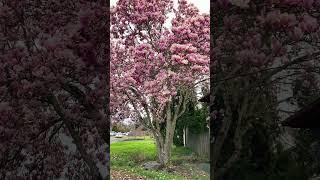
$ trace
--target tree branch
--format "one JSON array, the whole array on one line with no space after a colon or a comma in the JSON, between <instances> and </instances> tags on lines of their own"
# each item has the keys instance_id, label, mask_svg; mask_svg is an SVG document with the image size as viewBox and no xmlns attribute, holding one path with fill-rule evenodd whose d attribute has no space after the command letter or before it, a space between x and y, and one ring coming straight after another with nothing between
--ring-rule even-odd
<instances>
[{"instance_id":1,"label":"tree branch","mask_svg":"<svg viewBox=\"0 0 320 180\"><path fill-rule=\"evenodd\" d=\"M59 119L50 123L49 124L49 125L42 129L38 134L34 136L31 140L33 140L37 139L40 135L48 130L52 127L56 125L58 123L62 121L62 119Z\"/></svg>"},{"instance_id":2,"label":"tree branch","mask_svg":"<svg viewBox=\"0 0 320 180\"><path fill-rule=\"evenodd\" d=\"M59 101L54 94L51 94L51 96L47 98L52 105L56 112L60 117L62 121L63 121L71 135L71 136L73 139L78 151L79 151L83 159L89 167L91 176L95 179L102 179L102 177L100 173L98 168L95 163L86 151L85 148L82 143L80 137L74 129L74 128L71 121L68 119L72 119L72 117L68 116L64 109L61 106Z\"/></svg>"},{"instance_id":3,"label":"tree branch","mask_svg":"<svg viewBox=\"0 0 320 180\"><path fill-rule=\"evenodd\" d=\"M269 79L274 75L284 70L293 65L307 61L312 60L318 56L320 55L320 51L317 51L310 55L310 54L305 55L297 58L286 64L280 67L276 68L272 71L268 73L262 78L254 83L253 83L248 87L243 90L243 92L246 92L251 89L257 86L261 83Z\"/></svg>"},{"instance_id":4,"label":"tree branch","mask_svg":"<svg viewBox=\"0 0 320 180\"><path fill-rule=\"evenodd\" d=\"M217 179L220 179L221 176L224 175L227 170L232 167L232 166L240 157L241 152L242 148L242 137L246 132L249 128L248 127L242 128L242 121L247 111L249 101L249 97L245 95L245 99L244 99L242 104L239 108L238 113L239 115L237 123L234 137L233 141L234 145L234 151L231 156L222 168L218 169L218 170L215 175L216 180Z\"/></svg>"},{"instance_id":5,"label":"tree branch","mask_svg":"<svg viewBox=\"0 0 320 180\"><path fill-rule=\"evenodd\" d=\"M98 132L103 140L106 142L104 143L110 144L110 139L108 138L109 134L109 127L108 123L104 117L95 107L92 103L88 101L84 92L83 92L77 87L76 86L69 83L64 83L63 85L62 83L62 88L66 91L70 93L75 99L83 105L91 116L91 117L94 121L95 127L97 128Z\"/></svg>"},{"instance_id":6,"label":"tree branch","mask_svg":"<svg viewBox=\"0 0 320 180\"><path fill-rule=\"evenodd\" d=\"M264 77L262 81L268 79L275 74L284 70L291 66L295 65L296 64L312 60L315 60L312 58L315 58L320 55L320 51L317 51L310 55L310 54L299 57L286 64L282 66L276 67L268 68L253 72L245 73L241 74L237 74L233 76L231 76L235 71L233 73L229 73L229 75L225 78L219 80L214 83L216 83L228 81L236 78L248 76L253 75L260 73L262 73L268 71L273 70Z\"/></svg>"},{"instance_id":7,"label":"tree branch","mask_svg":"<svg viewBox=\"0 0 320 180\"><path fill-rule=\"evenodd\" d=\"M150 114L149 108L147 102L141 98L142 94L137 91L137 90L132 87L129 87L129 88L134 94L135 95L142 106L144 110L145 111L147 116L147 120L148 120L151 126L152 126L152 118Z\"/></svg>"},{"instance_id":8,"label":"tree branch","mask_svg":"<svg viewBox=\"0 0 320 180\"><path fill-rule=\"evenodd\" d=\"M145 120L142 116L133 100L127 92L124 92L128 98L136 113L139 117L141 123L145 125L147 127L153 128L153 127L150 120L147 121L149 122L145 121Z\"/></svg>"}]
</instances>

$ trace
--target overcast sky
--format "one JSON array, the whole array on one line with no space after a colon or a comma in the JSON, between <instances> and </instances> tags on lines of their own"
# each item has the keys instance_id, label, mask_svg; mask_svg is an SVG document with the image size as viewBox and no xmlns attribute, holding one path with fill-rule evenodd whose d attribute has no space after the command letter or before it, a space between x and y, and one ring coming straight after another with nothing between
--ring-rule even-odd
<instances>
[{"instance_id":1,"label":"overcast sky","mask_svg":"<svg viewBox=\"0 0 320 180\"><path fill-rule=\"evenodd\" d=\"M197 8L198 6L199 11L202 13L209 13L210 11L210 0L186 0L191 3L193 3ZM112 6L116 5L117 0L110 0L110 6ZM173 0L176 2L177 2L177 0Z\"/></svg>"}]
</instances>

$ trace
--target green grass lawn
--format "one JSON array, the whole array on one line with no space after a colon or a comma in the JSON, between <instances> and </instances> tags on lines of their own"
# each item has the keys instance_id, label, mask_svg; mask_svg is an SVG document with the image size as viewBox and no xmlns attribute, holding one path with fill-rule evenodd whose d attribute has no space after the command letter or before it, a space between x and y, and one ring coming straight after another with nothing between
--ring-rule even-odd
<instances>
[{"instance_id":1,"label":"green grass lawn","mask_svg":"<svg viewBox=\"0 0 320 180\"><path fill-rule=\"evenodd\" d=\"M203 176L203 178L198 178L198 172L194 172L194 174L187 178L177 173L173 174L166 171L155 171L145 170L140 166L145 162L152 161L156 161L157 159L156 147L154 141L150 138L146 138L143 140L135 140L116 142L112 143L110 148L111 156L111 169L116 169L122 170L136 174L142 176L144 176L148 179L169 180L197 179L209 179L209 176ZM187 172L194 171L192 168L185 166L185 161L192 161L194 157L191 150L183 147L174 147L172 154L172 164L186 170Z\"/></svg>"}]
</instances>

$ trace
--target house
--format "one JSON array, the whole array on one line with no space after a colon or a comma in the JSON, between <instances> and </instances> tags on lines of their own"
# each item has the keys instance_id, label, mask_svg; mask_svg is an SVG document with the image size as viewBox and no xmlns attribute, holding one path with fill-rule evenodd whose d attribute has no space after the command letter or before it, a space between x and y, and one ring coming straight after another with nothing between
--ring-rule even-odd
<instances>
[{"instance_id":1,"label":"house","mask_svg":"<svg viewBox=\"0 0 320 180\"><path fill-rule=\"evenodd\" d=\"M209 103L210 101L210 94L208 94L199 99L199 102Z\"/></svg>"},{"instance_id":2,"label":"house","mask_svg":"<svg viewBox=\"0 0 320 180\"><path fill-rule=\"evenodd\" d=\"M300 128L309 129L314 136L318 139L320 140L320 118L319 120L320 114L320 98L318 98L318 99L311 103L307 106L303 108L282 122L281 125L286 127L293 128ZM311 145L310 150L312 152L314 160L319 162L320 160L320 155L319 157L320 151L319 152L320 146L320 141L316 141ZM315 177L310 180L319 180L320 176L315 175Z\"/></svg>"},{"instance_id":3,"label":"house","mask_svg":"<svg viewBox=\"0 0 320 180\"><path fill-rule=\"evenodd\" d=\"M304 108L303 108L282 122L281 123L282 126L293 128L301 128L310 129L314 135L320 139L320 118L319 120L320 114L320 98L319 98Z\"/></svg>"},{"instance_id":4,"label":"house","mask_svg":"<svg viewBox=\"0 0 320 180\"><path fill-rule=\"evenodd\" d=\"M287 119L281 123L284 126L286 126L294 128L309 128L320 127L320 122L318 119L318 118L320 114L320 98L311 103L307 106L296 113L292 116L291 116Z\"/></svg>"},{"instance_id":5,"label":"house","mask_svg":"<svg viewBox=\"0 0 320 180\"><path fill-rule=\"evenodd\" d=\"M139 126L133 130L129 132L128 136L147 136L149 134L146 130L141 124L140 126Z\"/></svg>"}]
</instances>

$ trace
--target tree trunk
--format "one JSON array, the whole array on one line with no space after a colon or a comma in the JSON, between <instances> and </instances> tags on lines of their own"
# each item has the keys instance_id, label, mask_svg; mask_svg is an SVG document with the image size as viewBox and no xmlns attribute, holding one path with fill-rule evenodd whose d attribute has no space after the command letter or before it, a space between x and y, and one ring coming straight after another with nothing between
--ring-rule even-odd
<instances>
[{"instance_id":1,"label":"tree trunk","mask_svg":"<svg viewBox=\"0 0 320 180\"><path fill-rule=\"evenodd\" d=\"M156 142L157 147L158 159L162 167L166 167L168 166L170 162L171 152L172 149L174 132L176 124L176 119L170 119L172 120L167 120L166 125L166 132L164 136L159 132L153 132Z\"/></svg>"},{"instance_id":2,"label":"tree trunk","mask_svg":"<svg viewBox=\"0 0 320 180\"><path fill-rule=\"evenodd\" d=\"M66 113L62 107L61 107L60 103L54 94L52 94L49 98L50 103L52 104L56 112L61 118L69 132L75 143L76 147L84 161L87 165L90 171L90 173L89 173L93 179L97 179L98 180L102 179L102 175L100 174L99 169L96 165L94 161L86 151L84 146L79 135L78 135L73 126L71 121L68 119L73 119L69 117L67 117Z\"/></svg>"},{"instance_id":3,"label":"tree trunk","mask_svg":"<svg viewBox=\"0 0 320 180\"><path fill-rule=\"evenodd\" d=\"M161 163L161 167L167 167L170 161L171 149L168 145L168 144L161 143L161 146L157 145L158 158L160 165Z\"/></svg>"},{"instance_id":4,"label":"tree trunk","mask_svg":"<svg viewBox=\"0 0 320 180\"><path fill-rule=\"evenodd\" d=\"M213 143L211 145L212 150L211 151L211 164L210 162L211 170L211 176L215 178L213 179L217 179L217 174L219 174L217 167L217 163L220 156L223 151L223 147L225 140L227 137L229 133L230 127L232 123L232 113L230 108L228 107L227 106L225 117L223 117L222 122L221 126L216 136L214 139ZM219 116L219 118L222 118L222 117Z\"/></svg>"},{"instance_id":5,"label":"tree trunk","mask_svg":"<svg viewBox=\"0 0 320 180\"><path fill-rule=\"evenodd\" d=\"M164 145L163 138L160 132L151 131L153 132L156 143L158 158L159 162L163 168L165 166L164 149Z\"/></svg>"},{"instance_id":6,"label":"tree trunk","mask_svg":"<svg viewBox=\"0 0 320 180\"><path fill-rule=\"evenodd\" d=\"M151 117L149 113L150 112L146 106L145 108L146 113L147 111L147 118L149 122L146 126L148 127L149 123L152 126L151 130L155 138L156 143L157 147L158 159L162 167L166 167L169 165L170 161L171 153L173 142L174 133L177 119L185 112L188 99L185 97L188 97L186 93L184 97L180 97L179 101L176 106L172 109L172 103L168 103L165 112L166 113L164 117L165 119L166 124L165 129L165 134L161 133L161 128L159 119L154 121L155 123L155 127L153 126L153 122L150 117ZM157 115L153 114L152 116L153 118L157 117ZM134 104L133 105L135 108Z\"/></svg>"}]
</instances>

